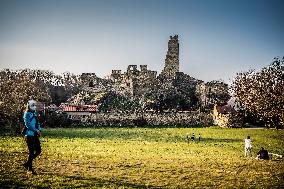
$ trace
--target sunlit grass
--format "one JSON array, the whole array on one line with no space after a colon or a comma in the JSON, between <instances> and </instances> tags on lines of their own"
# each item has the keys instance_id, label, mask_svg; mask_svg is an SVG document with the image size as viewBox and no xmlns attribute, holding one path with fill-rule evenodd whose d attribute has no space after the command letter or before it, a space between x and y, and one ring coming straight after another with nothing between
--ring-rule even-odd
<instances>
[{"instance_id":1,"label":"sunlit grass","mask_svg":"<svg viewBox=\"0 0 284 189\"><path fill-rule=\"evenodd\" d=\"M27 149L24 139L20 137L0 137L0 157L1 163L0 170L1 174L0 179L1 186L10 187L83 187L106 188L188 188L196 187L203 188L209 187L220 188L238 188L242 187L249 188L280 188L284 183L284 160L273 159L268 161L258 161L252 158L243 158L243 140L247 135L251 136L253 143L253 157L262 145L273 153L284 154L284 131L257 129L222 129L215 127L210 128L121 128L51 129L44 132L41 138L43 153L35 162L35 167L39 175L28 177L21 165L27 157ZM192 142L186 139L194 132L196 136L201 133L201 141Z\"/></svg>"}]
</instances>

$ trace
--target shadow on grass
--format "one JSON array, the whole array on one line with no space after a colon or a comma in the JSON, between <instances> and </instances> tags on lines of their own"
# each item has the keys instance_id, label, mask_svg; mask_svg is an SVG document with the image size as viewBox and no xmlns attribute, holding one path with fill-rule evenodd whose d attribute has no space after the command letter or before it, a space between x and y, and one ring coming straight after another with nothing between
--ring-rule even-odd
<instances>
[{"instance_id":1,"label":"shadow on grass","mask_svg":"<svg viewBox=\"0 0 284 189\"><path fill-rule=\"evenodd\" d=\"M63 188L88 188L92 187L99 188L121 188L148 188L162 188L166 186L161 187L157 186L141 184L137 183L132 183L127 181L114 179L109 179L111 180L105 179L92 177L74 176L69 176L51 173L43 173L45 174L40 174L37 176L33 176L27 180L16 179L10 178L3 179L3 177L0 181L0 188L29 188L27 187L44 188L56 187ZM40 177L41 182L33 182Z\"/></svg>"},{"instance_id":2,"label":"shadow on grass","mask_svg":"<svg viewBox=\"0 0 284 189\"><path fill-rule=\"evenodd\" d=\"M244 140L242 139L233 139L219 138L204 138L201 140L207 143L228 143L241 142Z\"/></svg>"},{"instance_id":3,"label":"shadow on grass","mask_svg":"<svg viewBox=\"0 0 284 189\"><path fill-rule=\"evenodd\" d=\"M100 178L90 177L89 178L81 176L64 176L62 177L72 181L71 183L74 182L74 180L76 184L76 182L85 183L80 186L81 187L94 187L92 186L101 187L112 187L116 188L120 187L127 188L163 188L161 187L157 187L157 186L141 184L137 183L133 183L126 181L113 179L113 180L104 179ZM66 186L70 187L70 183L65 183L64 185L60 185L62 186ZM73 187L72 184L71 185L71 187ZM53 176L54 174L50 175ZM76 187L76 186L77 185L73 186ZM59 174L58 176L60 176Z\"/></svg>"},{"instance_id":4,"label":"shadow on grass","mask_svg":"<svg viewBox=\"0 0 284 189\"><path fill-rule=\"evenodd\" d=\"M46 172L40 169L37 170L38 175L33 175L27 176L25 168L21 165L26 159L26 155L22 155L18 152L10 152L0 151L0 161L3 167L0 167L1 172L0 177L0 188L88 188L92 187L97 188L120 188L163 188L152 185L149 185L141 183L137 183L125 180L120 179L115 177L109 178L103 179L105 178L88 177L73 175L58 173L50 172L48 171Z\"/></svg>"}]
</instances>

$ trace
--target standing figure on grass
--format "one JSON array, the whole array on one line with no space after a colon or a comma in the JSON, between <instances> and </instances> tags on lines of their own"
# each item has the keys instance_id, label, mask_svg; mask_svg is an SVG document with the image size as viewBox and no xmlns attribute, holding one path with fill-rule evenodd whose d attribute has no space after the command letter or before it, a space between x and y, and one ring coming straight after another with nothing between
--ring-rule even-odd
<instances>
[{"instance_id":1,"label":"standing figure on grass","mask_svg":"<svg viewBox=\"0 0 284 189\"><path fill-rule=\"evenodd\" d=\"M191 140L194 141L195 141L195 135L196 134L192 133Z\"/></svg>"},{"instance_id":2,"label":"standing figure on grass","mask_svg":"<svg viewBox=\"0 0 284 189\"><path fill-rule=\"evenodd\" d=\"M245 139L245 148L244 146L245 150L245 156L249 155L247 156L252 157L252 142L249 135L248 137L247 135L247 139Z\"/></svg>"},{"instance_id":3,"label":"standing figure on grass","mask_svg":"<svg viewBox=\"0 0 284 189\"><path fill-rule=\"evenodd\" d=\"M40 143L39 138L41 135L41 129L36 112L36 103L38 103L34 100L29 100L27 104L27 107L24 113L23 120L24 118L25 129L24 133L26 140L29 152L29 154L27 162L22 165L27 169L27 173L30 174L36 175L36 173L33 168L32 164L34 159L41 153L41 147Z\"/></svg>"}]
</instances>

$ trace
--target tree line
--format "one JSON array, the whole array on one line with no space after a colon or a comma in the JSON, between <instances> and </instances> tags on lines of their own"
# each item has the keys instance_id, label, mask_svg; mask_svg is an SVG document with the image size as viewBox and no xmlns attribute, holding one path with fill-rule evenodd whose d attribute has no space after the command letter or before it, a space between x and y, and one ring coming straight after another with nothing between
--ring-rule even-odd
<instances>
[{"instance_id":1,"label":"tree line","mask_svg":"<svg viewBox=\"0 0 284 189\"><path fill-rule=\"evenodd\" d=\"M13 131L17 130L19 124L20 124L24 106L28 100L32 99L49 104L53 103L59 105L63 102L65 102L74 95L79 93L83 88L83 84L79 76L66 72L61 75L57 75L50 71L42 70L31 70L29 69L13 71L8 69L0 70L0 124L2 133L7 128ZM251 70L239 73L235 77L231 86L233 96L236 97L239 108L246 116L251 118L255 123L264 125L269 128L272 127L283 128L284 120L284 58L276 57L270 65L263 67L260 71ZM104 103L101 108L118 108L121 100L116 95L112 93L103 98L103 102L115 102L117 106ZM178 99L179 95L170 94L170 103ZM128 103L130 108L138 106L130 103L128 99L121 99ZM162 103L167 103L165 99ZM166 104L161 104L165 107Z\"/></svg>"}]
</instances>

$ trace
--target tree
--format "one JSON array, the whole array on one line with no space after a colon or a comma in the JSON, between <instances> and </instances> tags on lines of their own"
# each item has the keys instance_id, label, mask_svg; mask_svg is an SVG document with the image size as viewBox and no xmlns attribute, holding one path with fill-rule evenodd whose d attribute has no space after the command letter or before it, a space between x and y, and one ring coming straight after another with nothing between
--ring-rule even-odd
<instances>
[{"instance_id":1,"label":"tree","mask_svg":"<svg viewBox=\"0 0 284 189\"><path fill-rule=\"evenodd\" d=\"M254 116L265 123L266 127L274 127L278 128L283 127L284 121L284 61L284 57L281 59L277 57L269 66L263 68L258 72L252 70L238 74L233 82L232 89L239 102L240 108L245 111L245 112Z\"/></svg>"},{"instance_id":2,"label":"tree","mask_svg":"<svg viewBox=\"0 0 284 189\"><path fill-rule=\"evenodd\" d=\"M110 91L103 94L105 95L97 102L100 104L99 111L104 112L134 112L140 109L141 109L137 101L133 101L129 98L126 96L121 95L116 93L112 91Z\"/></svg>"},{"instance_id":3,"label":"tree","mask_svg":"<svg viewBox=\"0 0 284 189\"><path fill-rule=\"evenodd\" d=\"M31 79L30 75L29 75L27 70L17 71L3 70L5 71L0 71L0 116L1 116L0 120L5 120L1 127L7 126L10 131L14 133L19 131L19 126L22 118L24 107L28 100L33 99L42 102L49 102L50 98L47 87L43 82L39 80Z\"/></svg>"},{"instance_id":4,"label":"tree","mask_svg":"<svg viewBox=\"0 0 284 189\"><path fill-rule=\"evenodd\" d=\"M64 86L58 86L50 85L49 88L51 98L52 102L50 103L53 103L57 105L58 106L62 103L66 102L67 101L69 96L70 96L70 93L67 92Z\"/></svg>"}]
</instances>

